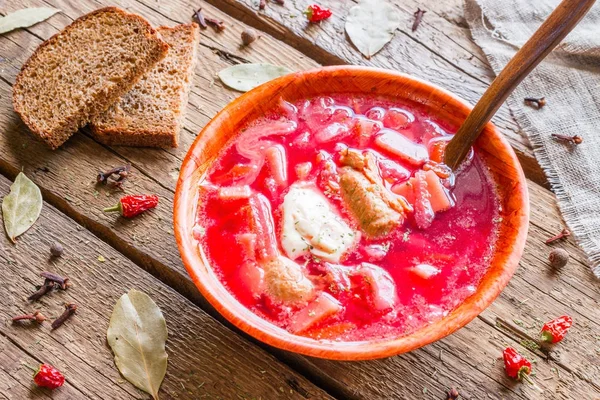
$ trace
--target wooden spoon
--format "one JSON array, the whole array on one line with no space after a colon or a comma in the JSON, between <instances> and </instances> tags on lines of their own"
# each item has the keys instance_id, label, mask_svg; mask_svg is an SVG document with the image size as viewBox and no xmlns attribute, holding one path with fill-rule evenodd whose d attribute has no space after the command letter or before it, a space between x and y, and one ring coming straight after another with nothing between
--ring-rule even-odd
<instances>
[{"instance_id":1,"label":"wooden spoon","mask_svg":"<svg viewBox=\"0 0 600 400\"><path fill-rule=\"evenodd\" d=\"M510 61L490 85L446 148L444 163L454 170L460 165L484 127L513 90L562 40L577 24L593 5L596 0L563 0L547 19Z\"/></svg>"}]
</instances>

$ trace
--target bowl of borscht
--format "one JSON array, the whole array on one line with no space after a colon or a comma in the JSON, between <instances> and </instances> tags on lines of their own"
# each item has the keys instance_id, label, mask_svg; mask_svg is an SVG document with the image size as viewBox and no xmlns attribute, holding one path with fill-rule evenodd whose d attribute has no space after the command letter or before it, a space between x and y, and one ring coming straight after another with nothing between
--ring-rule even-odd
<instances>
[{"instance_id":1,"label":"bowl of borscht","mask_svg":"<svg viewBox=\"0 0 600 400\"><path fill-rule=\"evenodd\" d=\"M487 125L465 161L454 173L442 163L446 145L472 109L460 98L430 83L396 72L363 67L335 66L294 73L264 84L231 102L204 128L190 148L181 168L174 204L175 235L186 269L203 296L233 325L265 343L286 350L326 359L359 360L386 357L408 352L449 335L475 318L499 295L517 268L526 241L529 213L528 193L524 175L512 148L491 123Z\"/></svg>"}]
</instances>

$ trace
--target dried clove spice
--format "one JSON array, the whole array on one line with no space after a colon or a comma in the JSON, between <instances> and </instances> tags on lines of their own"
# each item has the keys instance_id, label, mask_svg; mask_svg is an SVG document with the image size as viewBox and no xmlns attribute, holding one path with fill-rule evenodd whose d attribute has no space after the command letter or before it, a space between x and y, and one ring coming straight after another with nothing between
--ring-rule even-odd
<instances>
[{"instance_id":1,"label":"dried clove spice","mask_svg":"<svg viewBox=\"0 0 600 400\"><path fill-rule=\"evenodd\" d=\"M551 136L555 138L557 140L566 142L570 144L577 145L581 144L583 142L583 138L580 136L576 135L572 136L557 134L551 134Z\"/></svg>"},{"instance_id":2,"label":"dried clove spice","mask_svg":"<svg viewBox=\"0 0 600 400\"><path fill-rule=\"evenodd\" d=\"M40 311L36 311L31 314L28 314L16 316L12 318L13 323L14 322L25 321L34 321L38 323L41 323L47 319Z\"/></svg>"},{"instance_id":3,"label":"dried clove spice","mask_svg":"<svg viewBox=\"0 0 600 400\"><path fill-rule=\"evenodd\" d=\"M448 391L446 400L457 400L459 397L459 393L456 388L453 388L449 391Z\"/></svg>"},{"instance_id":4,"label":"dried clove spice","mask_svg":"<svg viewBox=\"0 0 600 400\"><path fill-rule=\"evenodd\" d=\"M45 271L44 271L40 273L40 276L57 284L62 290L66 290L70 285L69 278L67 277L63 277L57 274Z\"/></svg>"},{"instance_id":5,"label":"dried clove spice","mask_svg":"<svg viewBox=\"0 0 600 400\"><path fill-rule=\"evenodd\" d=\"M77 309L77 305L73 303L67 303L69 304L65 304L65 310L62 315L57 318L51 325L52 330L54 330L58 328L64 324L67 319L68 319L75 313Z\"/></svg>"},{"instance_id":6,"label":"dried clove spice","mask_svg":"<svg viewBox=\"0 0 600 400\"><path fill-rule=\"evenodd\" d=\"M413 14L415 18L415 20L412 26L412 32L415 32L422 21L423 16L426 12L426 11L419 8L418 8L416 12Z\"/></svg>"},{"instance_id":7,"label":"dried clove spice","mask_svg":"<svg viewBox=\"0 0 600 400\"><path fill-rule=\"evenodd\" d=\"M524 103L537 109L540 109L546 105L546 102L545 97L537 98L530 97L526 97L525 99L524 97Z\"/></svg>"},{"instance_id":8,"label":"dried clove spice","mask_svg":"<svg viewBox=\"0 0 600 400\"><path fill-rule=\"evenodd\" d=\"M196 11L195 11L191 19L196 21L202 29L207 29L208 26L205 20L204 16L202 12L202 8L200 8Z\"/></svg>"},{"instance_id":9,"label":"dried clove spice","mask_svg":"<svg viewBox=\"0 0 600 400\"><path fill-rule=\"evenodd\" d=\"M100 172L97 177L97 183L106 185L109 183L109 179L112 179L112 182L115 187L122 189L122 186L129 176L131 167L128 163L127 165L116 167L112 169L105 172Z\"/></svg>"},{"instance_id":10,"label":"dried clove spice","mask_svg":"<svg viewBox=\"0 0 600 400\"><path fill-rule=\"evenodd\" d=\"M552 237L548 238L545 242L547 244L549 244L561 239L567 237L571 235L571 233L567 228L563 228L563 230L558 234Z\"/></svg>"},{"instance_id":11,"label":"dried clove spice","mask_svg":"<svg viewBox=\"0 0 600 400\"><path fill-rule=\"evenodd\" d=\"M259 10L264 10L266 6L266 0L260 0L259 5Z\"/></svg>"},{"instance_id":12,"label":"dried clove spice","mask_svg":"<svg viewBox=\"0 0 600 400\"><path fill-rule=\"evenodd\" d=\"M284 5L285 4L285 0L273 0L276 4L280 5Z\"/></svg>"},{"instance_id":13,"label":"dried clove spice","mask_svg":"<svg viewBox=\"0 0 600 400\"><path fill-rule=\"evenodd\" d=\"M215 30L216 32L220 32L225 31L226 27L223 21L218 20L214 18L205 17L206 24L212 26Z\"/></svg>"},{"instance_id":14,"label":"dried clove spice","mask_svg":"<svg viewBox=\"0 0 600 400\"><path fill-rule=\"evenodd\" d=\"M50 292L55 288L55 284L52 280L46 279L43 285L35 292L30 296L29 295L28 300L32 301L36 301L45 295Z\"/></svg>"}]
</instances>

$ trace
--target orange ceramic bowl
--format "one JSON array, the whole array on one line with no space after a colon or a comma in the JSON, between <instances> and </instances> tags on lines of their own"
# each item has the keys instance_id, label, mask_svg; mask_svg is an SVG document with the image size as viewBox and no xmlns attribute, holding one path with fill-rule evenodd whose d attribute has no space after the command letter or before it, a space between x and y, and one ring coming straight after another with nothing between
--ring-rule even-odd
<instances>
[{"instance_id":1,"label":"orange ceramic bowl","mask_svg":"<svg viewBox=\"0 0 600 400\"><path fill-rule=\"evenodd\" d=\"M286 350L320 358L343 360L360 360L387 357L407 352L441 339L467 324L490 305L508 283L516 269L524 248L528 228L529 210L528 193L524 174L511 147L490 122L476 143L477 152L485 161L497 186L502 208L498 242L488 270L474 293L445 317L408 335L385 339L355 342L321 341L292 334L261 318L239 303L221 283L211 268L192 233L195 221L198 201L197 187L220 152L244 126L275 106L280 97L292 102L298 99L340 92L362 94L378 94L416 102L428 108L430 113L458 128L472 108L454 95L431 84L406 75L386 70L348 66L336 66L294 73L267 83L243 95L223 109L202 131L190 148L183 162L175 195L174 210L174 223L176 239L187 271L202 294L224 317L241 330L270 345Z\"/></svg>"}]
</instances>

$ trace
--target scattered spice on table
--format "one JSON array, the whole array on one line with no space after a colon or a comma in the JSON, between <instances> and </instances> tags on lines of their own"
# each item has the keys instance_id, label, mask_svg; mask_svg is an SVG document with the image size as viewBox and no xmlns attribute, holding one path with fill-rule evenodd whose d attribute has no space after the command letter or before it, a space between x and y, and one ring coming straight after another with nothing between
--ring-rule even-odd
<instances>
[{"instance_id":1,"label":"scattered spice on table","mask_svg":"<svg viewBox=\"0 0 600 400\"><path fill-rule=\"evenodd\" d=\"M283 5L285 4L285 0L274 0L272 1L279 5Z\"/></svg>"},{"instance_id":2,"label":"scattered spice on table","mask_svg":"<svg viewBox=\"0 0 600 400\"><path fill-rule=\"evenodd\" d=\"M64 324L77 310L77 305L73 303L67 303L69 304L65 304L65 310L62 315L57 318L51 325L52 330L54 330L58 328Z\"/></svg>"},{"instance_id":3,"label":"scattered spice on table","mask_svg":"<svg viewBox=\"0 0 600 400\"><path fill-rule=\"evenodd\" d=\"M212 27L217 32L221 32L225 30L226 28L224 22L214 18L206 17L205 18L206 24Z\"/></svg>"},{"instance_id":4,"label":"scattered spice on table","mask_svg":"<svg viewBox=\"0 0 600 400\"><path fill-rule=\"evenodd\" d=\"M46 279L43 285L35 292L30 296L29 295L28 300L32 301L36 301L53 290L55 286L54 282L48 279Z\"/></svg>"},{"instance_id":5,"label":"scattered spice on table","mask_svg":"<svg viewBox=\"0 0 600 400\"><path fill-rule=\"evenodd\" d=\"M562 141L570 144L577 145L581 144L583 142L583 138L581 136L577 135L572 136L559 134L551 134L552 137L559 141Z\"/></svg>"},{"instance_id":6,"label":"scattered spice on table","mask_svg":"<svg viewBox=\"0 0 600 400\"><path fill-rule=\"evenodd\" d=\"M50 272L46 271L40 272L40 276L55 283L59 285L59 286L62 290L66 290L70 285L69 278L67 277L63 277L55 273Z\"/></svg>"},{"instance_id":7,"label":"scattered spice on table","mask_svg":"<svg viewBox=\"0 0 600 400\"><path fill-rule=\"evenodd\" d=\"M524 99L524 103L537 109L541 109L542 108L546 105L546 101L545 97L536 98L532 97L527 97L525 98Z\"/></svg>"},{"instance_id":8,"label":"scattered spice on table","mask_svg":"<svg viewBox=\"0 0 600 400\"><path fill-rule=\"evenodd\" d=\"M533 384L533 383L529 377L531 373L531 363L514 349L511 347L507 347L503 352L503 358L504 362L505 370L508 376L514 379L520 380L525 380Z\"/></svg>"},{"instance_id":9,"label":"scattered spice on table","mask_svg":"<svg viewBox=\"0 0 600 400\"><path fill-rule=\"evenodd\" d=\"M156 207L159 200L157 195L128 195L122 197L116 205L111 207L105 208L103 212L119 212L122 217L131 218Z\"/></svg>"},{"instance_id":10,"label":"scattered spice on table","mask_svg":"<svg viewBox=\"0 0 600 400\"><path fill-rule=\"evenodd\" d=\"M115 187L121 189L124 182L128 179L130 172L131 165L127 164L127 165L115 167L105 172L100 172L97 177L97 183L107 185L111 179L111 181Z\"/></svg>"},{"instance_id":11,"label":"scattered spice on table","mask_svg":"<svg viewBox=\"0 0 600 400\"><path fill-rule=\"evenodd\" d=\"M260 0L259 5L259 10L264 10L266 6L266 0Z\"/></svg>"},{"instance_id":12,"label":"scattered spice on table","mask_svg":"<svg viewBox=\"0 0 600 400\"><path fill-rule=\"evenodd\" d=\"M549 257L549 261L550 265L554 268L560 268L564 267L567 263L569 258L569 255L567 251L561 248L555 248L550 252Z\"/></svg>"},{"instance_id":13,"label":"scattered spice on table","mask_svg":"<svg viewBox=\"0 0 600 400\"><path fill-rule=\"evenodd\" d=\"M547 322L543 326L541 330L541 335L542 341L549 343L557 343L561 341L567 333L571 327L573 322L572 317L564 315Z\"/></svg>"},{"instance_id":14,"label":"scattered spice on table","mask_svg":"<svg viewBox=\"0 0 600 400\"><path fill-rule=\"evenodd\" d=\"M419 8L418 8L416 12L414 14L415 19L413 24L412 27L412 32L415 32L421 23L423 17L426 12L426 11Z\"/></svg>"},{"instance_id":15,"label":"scattered spice on table","mask_svg":"<svg viewBox=\"0 0 600 400\"><path fill-rule=\"evenodd\" d=\"M202 8L199 8L199 9L195 11L191 19L198 23L201 28L203 29L207 29L208 26L205 20L204 16L202 12Z\"/></svg>"},{"instance_id":16,"label":"scattered spice on table","mask_svg":"<svg viewBox=\"0 0 600 400\"><path fill-rule=\"evenodd\" d=\"M249 28L244 30L241 34L241 39L244 46L248 46L249 45L258 39L259 37L256 31L252 29Z\"/></svg>"},{"instance_id":17,"label":"scattered spice on table","mask_svg":"<svg viewBox=\"0 0 600 400\"><path fill-rule=\"evenodd\" d=\"M308 20L312 23L316 23L329 18L332 16L332 11L329 9L320 6L316 4L308 5L308 8L304 12Z\"/></svg>"},{"instance_id":18,"label":"scattered spice on table","mask_svg":"<svg viewBox=\"0 0 600 400\"><path fill-rule=\"evenodd\" d=\"M21 315L13 317L12 320L13 322L30 321L34 321L37 323L41 323L47 319L39 310L37 310L30 314Z\"/></svg>"},{"instance_id":19,"label":"scattered spice on table","mask_svg":"<svg viewBox=\"0 0 600 400\"><path fill-rule=\"evenodd\" d=\"M571 233L568 229L564 228L563 229L559 234L558 234L549 238L544 242L547 244L549 244L561 239L567 237L571 235Z\"/></svg>"},{"instance_id":20,"label":"scattered spice on table","mask_svg":"<svg viewBox=\"0 0 600 400\"><path fill-rule=\"evenodd\" d=\"M58 257L62 256L64 249L62 245L58 242L54 242L51 246L50 248L50 252L53 257Z\"/></svg>"},{"instance_id":21,"label":"scattered spice on table","mask_svg":"<svg viewBox=\"0 0 600 400\"><path fill-rule=\"evenodd\" d=\"M34 371L33 380L36 385L40 387L44 387L53 390L64 385L65 379L62 373L52 366L47 364L42 364L36 369L25 364L26 366Z\"/></svg>"},{"instance_id":22,"label":"scattered spice on table","mask_svg":"<svg viewBox=\"0 0 600 400\"><path fill-rule=\"evenodd\" d=\"M459 393L457 389L455 388L450 389L447 394L446 400L457 400L459 397Z\"/></svg>"}]
</instances>

